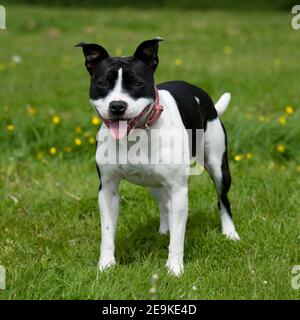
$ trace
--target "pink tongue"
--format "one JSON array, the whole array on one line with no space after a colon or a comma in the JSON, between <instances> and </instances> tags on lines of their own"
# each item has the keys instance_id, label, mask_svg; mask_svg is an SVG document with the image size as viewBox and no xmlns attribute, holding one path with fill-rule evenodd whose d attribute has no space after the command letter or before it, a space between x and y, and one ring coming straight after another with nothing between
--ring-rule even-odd
<instances>
[{"instance_id":1,"label":"pink tongue","mask_svg":"<svg viewBox=\"0 0 300 320\"><path fill-rule=\"evenodd\" d=\"M110 134L116 139L121 139L127 134L127 130L128 126L127 125L127 121L122 121L114 120L116 121L111 121L109 128L110 130Z\"/></svg>"}]
</instances>

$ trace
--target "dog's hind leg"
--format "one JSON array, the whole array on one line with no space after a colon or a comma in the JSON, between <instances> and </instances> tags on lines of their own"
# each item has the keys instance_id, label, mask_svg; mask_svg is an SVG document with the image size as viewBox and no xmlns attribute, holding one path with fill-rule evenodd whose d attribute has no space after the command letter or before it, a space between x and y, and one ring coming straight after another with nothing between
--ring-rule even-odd
<instances>
[{"instance_id":1,"label":"dog's hind leg","mask_svg":"<svg viewBox=\"0 0 300 320\"><path fill-rule=\"evenodd\" d=\"M152 195L157 202L159 206L160 214L160 222L159 233L163 234L167 234L169 230L168 211L168 198L163 188L149 188L149 190Z\"/></svg>"},{"instance_id":2,"label":"dog's hind leg","mask_svg":"<svg viewBox=\"0 0 300 320\"><path fill-rule=\"evenodd\" d=\"M222 233L227 237L233 240L240 240L239 236L235 229L235 227L232 218L230 203L227 196L231 183L231 179L228 162L227 149L227 142L226 131L218 117L216 119L207 122L207 127L204 136L204 143L205 147L204 151L205 155L205 167L208 172L214 181L218 196L218 206L220 211L222 227Z\"/></svg>"}]
</instances>

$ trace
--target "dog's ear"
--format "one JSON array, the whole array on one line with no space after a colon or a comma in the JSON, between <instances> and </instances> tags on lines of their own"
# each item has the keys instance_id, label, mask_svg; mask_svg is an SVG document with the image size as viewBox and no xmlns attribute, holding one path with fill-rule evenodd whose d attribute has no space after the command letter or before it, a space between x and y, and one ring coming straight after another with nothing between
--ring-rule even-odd
<instances>
[{"instance_id":1,"label":"dog's ear","mask_svg":"<svg viewBox=\"0 0 300 320\"><path fill-rule=\"evenodd\" d=\"M159 61L158 56L158 52L159 42L164 40L160 37L156 37L150 40L147 40L141 43L137 48L134 54L134 57L140 60L141 60L148 65L150 69L154 72L156 69L158 65Z\"/></svg>"},{"instance_id":2,"label":"dog's ear","mask_svg":"<svg viewBox=\"0 0 300 320\"><path fill-rule=\"evenodd\" d=\"M90 75L92 75L94 72L97 64L101 61L109 56L108 52L101 46L97 44L89 44L82 42L79 43L74 46L77 47L82 47L83 53L85 57L85 65Z\"/></svg>"}]
</instances>

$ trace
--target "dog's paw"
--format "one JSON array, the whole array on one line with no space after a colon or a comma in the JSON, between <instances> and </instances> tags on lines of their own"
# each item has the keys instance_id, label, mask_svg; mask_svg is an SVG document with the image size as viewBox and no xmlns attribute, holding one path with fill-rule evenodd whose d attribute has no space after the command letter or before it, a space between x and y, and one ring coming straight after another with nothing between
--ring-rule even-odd
<instances>
[{"instance_id":1,"label":"dog's paw","mask_svg":"<svg viewBox=\"0 0 300 320\"><path fill-rule=\"evenodd\" d=\"M160 225L159 230L159 234L168 234L169 231L169 227L168 226Z\"/></svg>"},{"instance_id":2,"label":"dog's paw","mask_svg":"<svg viewBox=\"0 0 300 320\"><path fill-rule=\"evenodd\" d=\"M184 268L182 259L178 258L179 257L175 257L173 258L169 258L166 264L167 270L168 268L168 273L176 277L180 277L183 273L184 272Z\"/></svg>"},{"instance_id":3,"label":"dog's paw","mask_svg":"<svg viewBox=\"0 0 300 320\"><path fill-rule=\"evenodd\" d=\"M240 240L240 238L238 234L234 229L233 231L226 233L228 232L224 233L223 231L223 235L225 235L227 239L234 240L232 241L236 241Z\"/></svg>"},{"instance_id":4,"label":"dog's paw","mask_svg":"<svg viewBox=\"0 0 300 320\"><path fill-rule=\"evenodd\" d=\"M103 256L105 257L101 257L99 261L98 266L99 270L102 272L109 268L114 266L116 263L115 258L113 257L107 257Z\"/></svg>"}]
</instances>

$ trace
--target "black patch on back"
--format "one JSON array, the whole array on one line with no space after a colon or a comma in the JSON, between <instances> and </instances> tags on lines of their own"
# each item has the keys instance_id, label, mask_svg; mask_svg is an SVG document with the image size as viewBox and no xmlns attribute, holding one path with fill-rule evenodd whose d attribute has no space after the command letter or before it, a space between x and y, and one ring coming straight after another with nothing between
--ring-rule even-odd
<instances>
[{"instance_id":1,"label":"black patch on back","mask_svg":"<svg viewBox=\"0 0 300 320\"><path fill-rule=\"evenodd\" d=\"M196 129L202 129L206 130L207 122L217 118L217 112L211 99L207 93L201 89L193 85L183 81L168 81L170 82L161 83L156 87L160 90L168 90L175 100L177 104L183 123L186 129L192 129L192 156L195 156L196 152L196 138ZM199 98L199 104L196 100L195 97Z\"/></svg>"}]
</instances>

